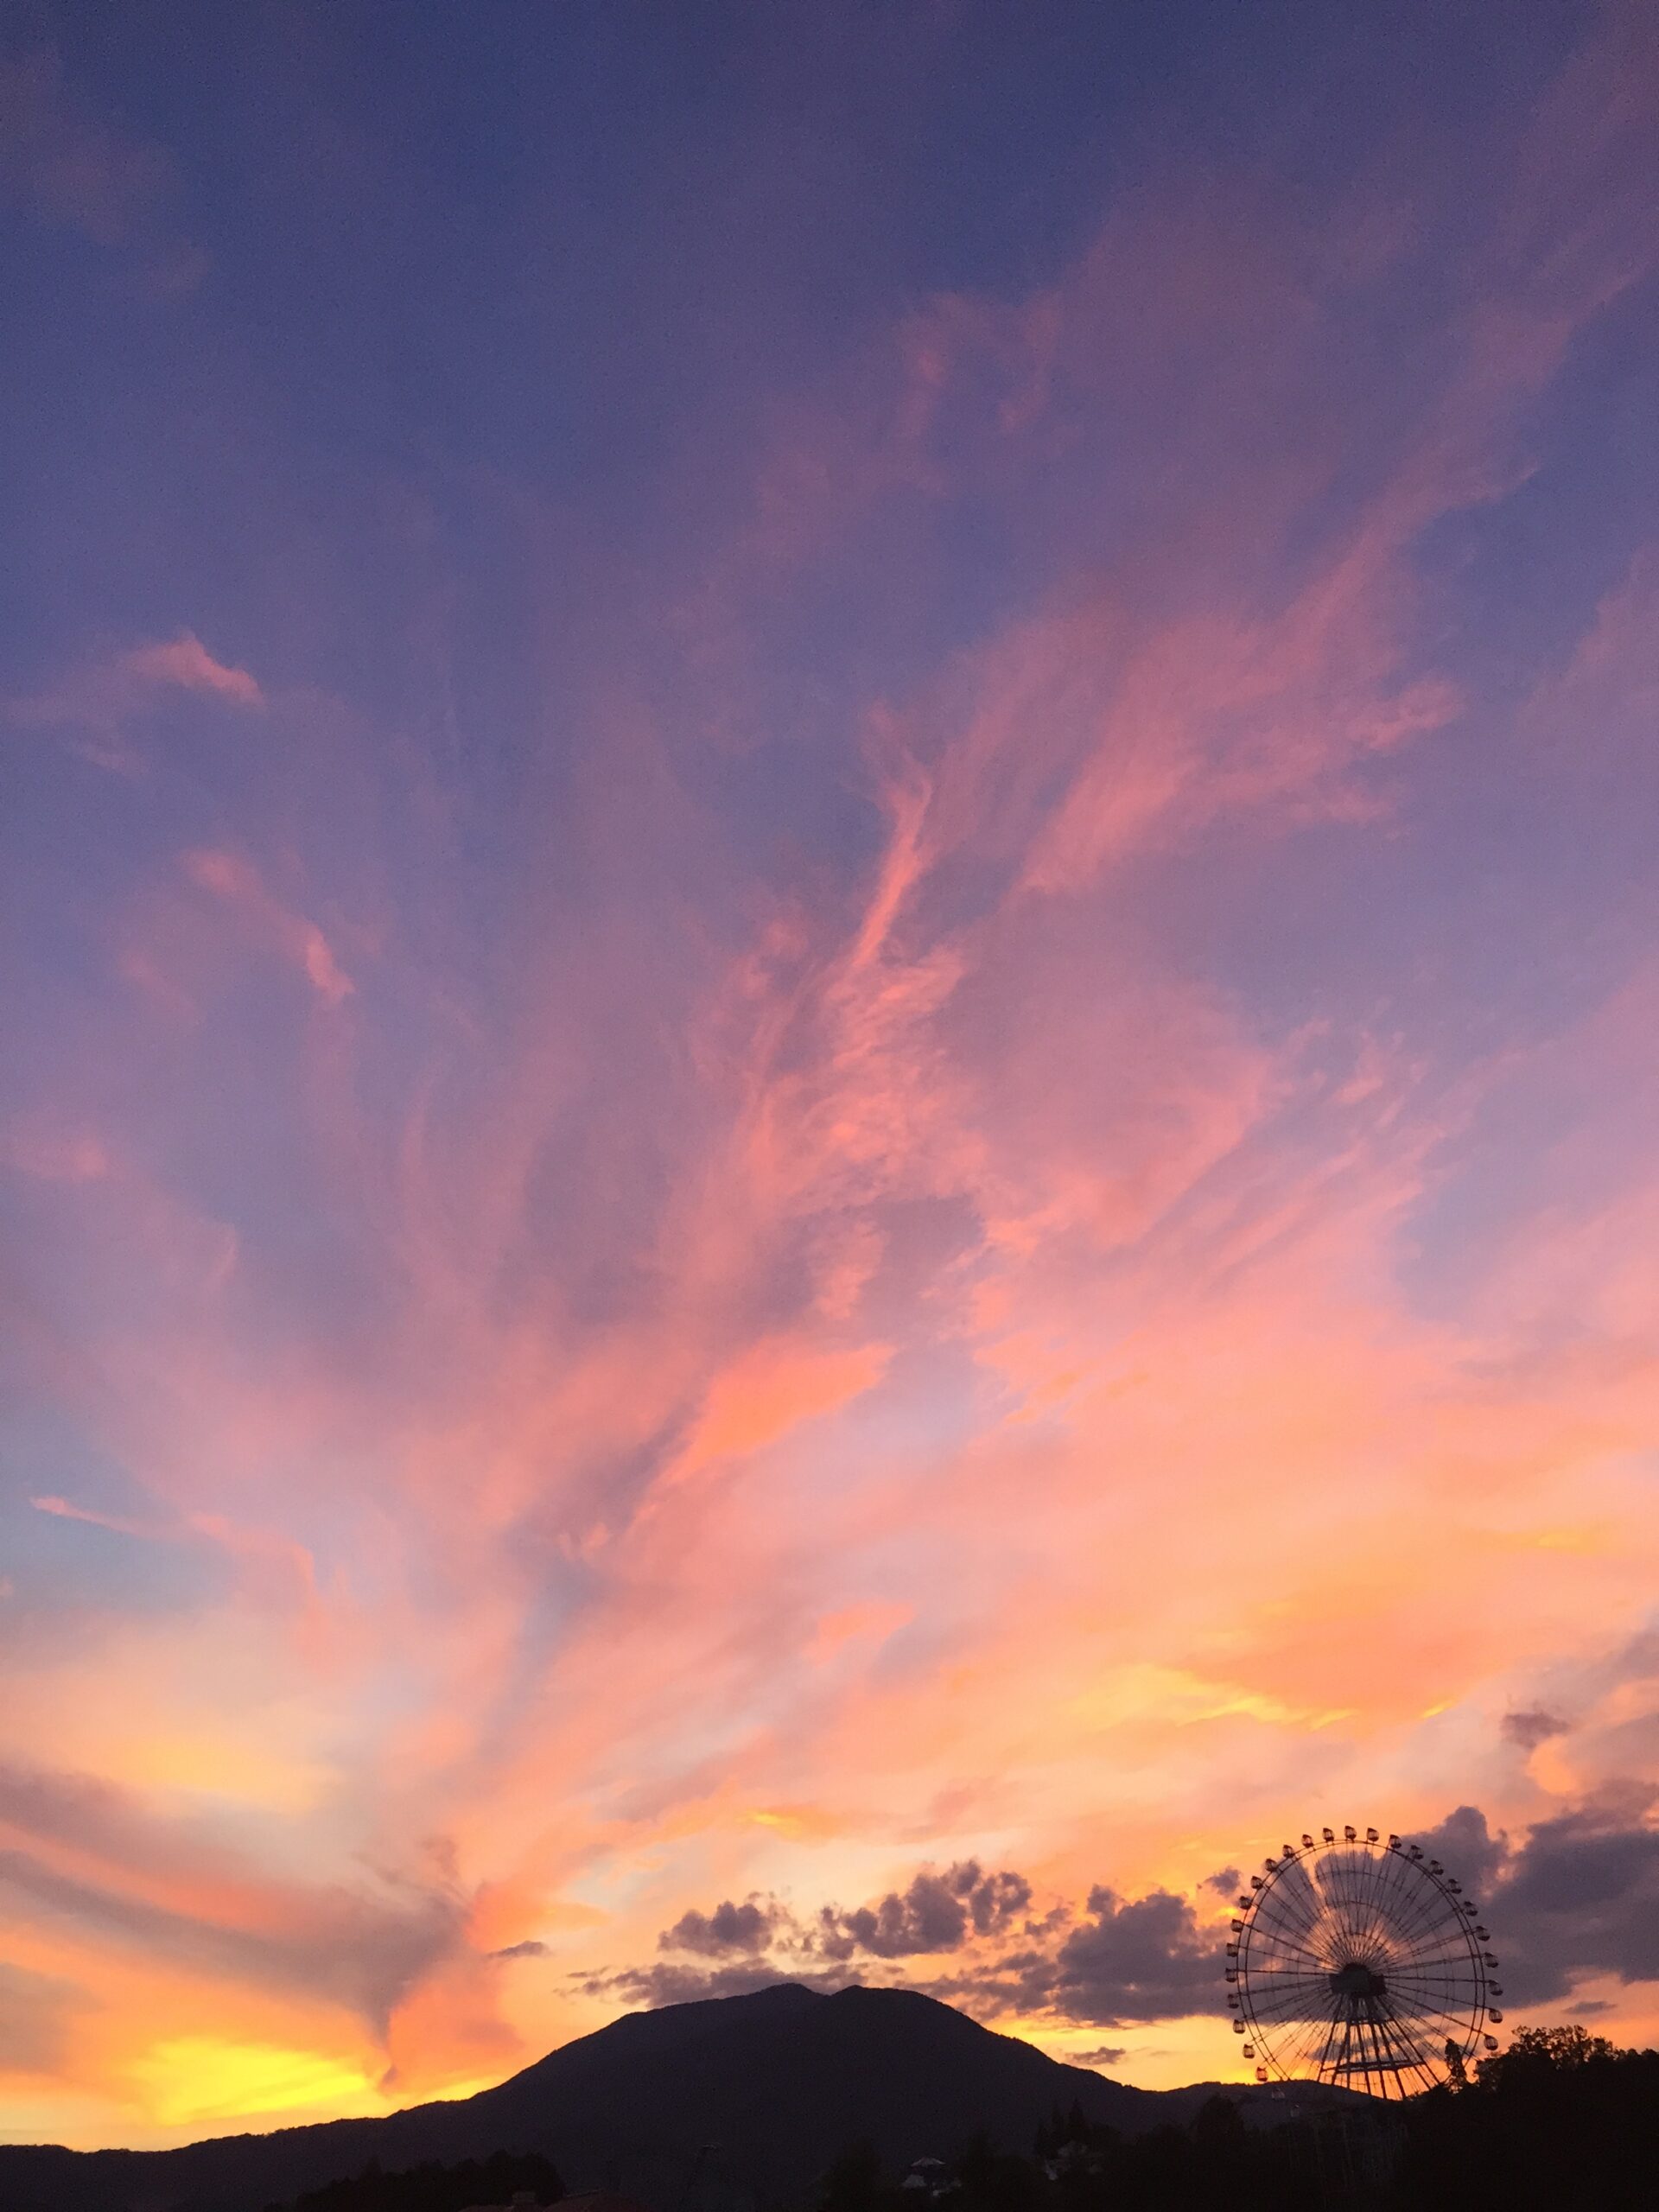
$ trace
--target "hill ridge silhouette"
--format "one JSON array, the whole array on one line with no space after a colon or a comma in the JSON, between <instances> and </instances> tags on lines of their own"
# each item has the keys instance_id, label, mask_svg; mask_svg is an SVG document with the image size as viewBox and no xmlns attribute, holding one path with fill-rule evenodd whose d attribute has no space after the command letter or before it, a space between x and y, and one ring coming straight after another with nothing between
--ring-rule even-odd
<instances>
[{"instance_id":1,"label":"hill ridge silhouette","mask_svg":"<svg viewBox=\"0 0 1659 2212\"><path fill-rule=\"evenodd\" d=\"M726 2201L762 2206L795 2202L847 2144L865 2139L893 2165L922 2155L951 2156L979 2129L1022 2152L1053 2107L1079 2103L1086 2118L1130 2133L1191 2115L1216 2084L1158 2093L1107 2080L1088 2069L1069 2066L919 1992L850 1985L831 1994L785 1981L743 1995L700 1999L626 2015L550 2052L501 2082L464 2099L430 2101L394 2113L211 2139L169 2150L75 2152L56 2145L0 2145L0 2203L15 2212L254 2212L378 2162L383 2169L534 2149L556 2160L569 2188L619 2187L654 2206L672 2207L700 2147L718 2144ZM1229 2088L1228 2093L1255 2103L1263 2092Z\"/></svg>"}]
</instances>

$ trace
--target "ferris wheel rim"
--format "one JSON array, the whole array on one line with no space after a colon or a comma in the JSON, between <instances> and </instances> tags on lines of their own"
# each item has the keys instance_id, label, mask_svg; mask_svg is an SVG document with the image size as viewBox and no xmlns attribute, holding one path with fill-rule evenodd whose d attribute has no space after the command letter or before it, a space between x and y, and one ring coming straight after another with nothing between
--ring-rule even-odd
<instances>
[{"instance_id":1,"label":"ferris wheel rim","mask_svg":"<svg viewBox=\"0 0 1659 2212\"><path fill-rule=\"evenodd\" d=\"M1227 1954L1228 2003L1259 2081L1313 2078L1389 2099L1404 2098L1443 2080L1452 2068L1498 2046L1487 2027L1503 2019L1489 1998L1502 1992L1488 1978L1488 1934L1459 1882L1418 1846L1345 1826L1339 1836L1329 1827L1268 1859L1240 1901Z\"/></svg>"}]
</instances>

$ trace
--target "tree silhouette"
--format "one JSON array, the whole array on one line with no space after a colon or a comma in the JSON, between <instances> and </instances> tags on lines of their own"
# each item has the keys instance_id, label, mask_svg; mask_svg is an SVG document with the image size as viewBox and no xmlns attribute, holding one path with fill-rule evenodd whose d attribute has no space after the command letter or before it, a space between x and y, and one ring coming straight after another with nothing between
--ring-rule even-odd
<instances>
[{"instance_id":1,"label":"tree silhouette","mask_svg":"<svg viewBox=\"0 0 1659 2212\"><path fill-rule=\"evenodd\" d=\"M874 2145L866 2140L849 2145L836 2157L825 2173L820 2199L821 2212L876 2212L886 2198L880 2158Z\"/></svg>"}]
</instances>

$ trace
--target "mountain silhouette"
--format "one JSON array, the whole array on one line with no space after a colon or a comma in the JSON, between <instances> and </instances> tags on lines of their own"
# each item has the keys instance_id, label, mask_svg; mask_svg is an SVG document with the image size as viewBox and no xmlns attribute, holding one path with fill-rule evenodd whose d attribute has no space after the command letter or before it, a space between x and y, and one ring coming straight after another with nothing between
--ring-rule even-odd
<instances>
[{"instance_id":1,"label":"mountain silhouette","mask_svg":"<svg viewBox=\"0 0 1659 2212\"><path fill-rule=\"evenodd\" d=\"M867 2139L893 2168L921 2156L951 2157L979 2130L1008 2148L1028 2151L1036 2126L1058 2106L1129 2133L1191 2116L1214 2085L1164 2093L1141 2090L1054 2061L1028 2044L992 2032L950 2006L915 1992L850 1986L830 1995L785 1982L753 1993L632 2013L557 2050L490 2090L378 2118L328 2122L154 2152L73 2152L56 2146L0 2146L0 2206L18 2212L255 2212L378 2161L383 2170L486 2156L495 2150L542 2151L556 2161L569 2189L618 2188L664 2212L677 2212L695 2163L700 2204L758 2208L798 2202L843 2147ZM1253 2105L1262 2091L1229 2090Z\"/></svg>"}]
</instances>

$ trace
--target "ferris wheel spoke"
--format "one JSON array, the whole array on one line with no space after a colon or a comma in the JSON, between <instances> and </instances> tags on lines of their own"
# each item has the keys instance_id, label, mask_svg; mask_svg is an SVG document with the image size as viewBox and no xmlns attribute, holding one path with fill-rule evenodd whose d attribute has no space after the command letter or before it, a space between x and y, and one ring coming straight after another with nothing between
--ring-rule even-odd
<instances>
[{"instance_id":1,"label":"ferris wheel spoke","mask_svg":"<svg viewBox=\"0 0 1659 2212\"><path fill-rule=\"evenodd\" d=\"M1391 2032L1421 2055L1421 2035L1429 2032L1427 2018L1414 2008L1403 2008L1389 2004L1379 2008L1382 2015L1389 2023Z\"/></svg>"},{"instance_id":2,"label":"ferris wheel spoke","mask_svg":"<svg viewBox=\"0 0 1659 2212\"><path fill-rule=\"evenodd\" d=\"M1478 1955L1471 1932L1459 1923L1440 1922L1402 1942L1401 1951L1402 1961L1413 1963L1438 1957L1458 1958L1471 1965Z\"/></svg>"},{"instance_id":3,"label":"ferris wheel spoke","mask_svg":"<svg viewBox=\"0 0 1659 2212\"><path fill-rule=\"evenodd\" d=\"M1271 1992L1255 2000L1250 2017L1261 2022L1273 2024L1307 2018L1330 2007L1329 1990L1309 1986L1300 1989Z\"/></svg>"},{"instance_id":4,"label":"ferris wheel spoke","mask_svg":"<svg viewBox=\"0 0 1659 2212\"><path fill-rule=\"evenodd\" d=\"M1398 1946L1401 1963L1421 1963L1441 1958L1462 1956L1467 1961L1469 1952L1465 1932L1459 1923L1443 1919L1432 1922L1420 1930L1403 1931Z\"/></svg>"},{"instance_id":5,"label":"ferris wheel spoke","mask_svg":"<svg viewBox=\"0 0 1659 2212\"><path fill-rule=\"evenodd\" d=\"M1462 1999L1442 1999L1417 1993L1407 1992L1397 1993L1395 2008L1399 2016L1424 2021L1452 2019L1471 2024L1481 2017L1483 2009L1478 2004Z\"/></svg>"},{"instance_id":6,"label":"ferris wheel spoke","mask_svg":"<svg viewBox=\"0 0 1659 2212\"><path fill-rule=\"evenodd\" d=\"M1484 1977L1467 1951L1443 1952L1421 1956L1404 1955L1392 1961L1392 1971L1398 1975L1423 1979L1445 1978L1479 1980Z\"/></svg>"},{"instance_id":7,"label":"ferris wheel spoke","mask_svg":"<svg viewBox=\"0 0 1659 2212\"><path fill-rule=\"evenodd\" d=\"M1437 1931L1442 1935L1454 1928L1461 1931L1463 1922L1449 1892L1443 1890L1438 1878L1425 1868L1418 1869L1420 1897L1414 1910L1402 1916L1402 1939L1415 1946Z\"/></svg>"},{"instance_id":8,"label":"ferris wheel spoke","mask_svg":"<svg viewBox=\"0 0 1659 2212\"><path fill-rule=\"evenodd\" d=\"M1478 1966L1465 1955L1459 1959L1438 1958L1421 1961L1402 1959L1391 1961L1388 1971L1391 1980L1428 1986L1465 1985L1473 1987L1484 1987L1484 1974Z\"/></svg>"},{"instance_id":9,"label":"ferris wheel spoke","mask_svg":"<svg viewBox=\"0 0 1659 2212\"><path fill-rule=\"evenodd\" d=\"M1457 2018L1467 2021L1478 2018L1482 2009L1478 2004L1461 1997L1443 1997L1439 1994L1403 1990L1389 1992L1397 2016L1421 2019Z\"/></svg>"},{"instance_id":10,"label":"ferris wheel spoke","mask_svg":"<svg viewBox=\"0 0 1659 2212\"><path fill-rule=\"evenodd\" d=\"M1300 1916L1296 1910L1297 1901L1285 1895L1278 1884L1273 1884L1258 1894L1257 1914L1291 1940L1306 1944L1311 1942L1317 1930L1317 1921Z\"/></svg>"},{"instance_id":11,"label":"ferris wheel spoke","mask_svg":"<svg viewBox=\"0 0 1659 2212\"><path fill-rule=\"evenodd\" d=\"M1431 1876L1416 1869L1414 1862L1396 1853L1386 1854L1385 1877L1394 1902L1389 1920L1397 1942L1409 1946L1417 1942L1441 1915L1446 1902Z\"/></svg>"},{"instance_id":12,"label":"ferris wheel spoke","mask_svg":"<svg viewBox=\"0 0 1659 2212\"><path fill-rule=\"evenodd\" d=\"M1310 2069L1317 2078L1323 2077L1333 2060L1338 2031L1335 2023L1327 2018L1322 2028L1313 2031L1303 2039L1298 2056L1298 2069Z\"/></svg>"},{"instance_id":13,"label":"ferris wheel spoke","mask_svg":"<svg viewBox=\"0 0 1659 2212\"><path fill-rule=\"evenodd\" d=\"M1471 2032L1467 2017L1453 2013L1439 2014L1430 2012L1411 2014L1399 2021L1400 2031L1410 2033L1420 2048L1439 2054L1447 2040L1456 2041L1461 2045L1466 2044Z\"/></svg>"},{"instance_id":14,"label":"ferris wheel spoke","mask_svg":"<svg viewBox=\"0 0 1659 2212\"><path fill-rule=\"evenodd\" d=\"M1305 1894L1287 1901L1281 1922L1298 1941L1317 1952L1328 1942L1330 1935L1327 1917L1319 1901Z\"/></svg>"},{"instance_id":15,"label":"ferris wheel spoke","mask_svg":"<svg viewBox=\"0 0 1659 2212\"><path fill-rule=\"evenodd\" d=\"M1266 1935L1270 1947L1306 1959L1315 1968L1328 1972L1327 1961L1319 1954L1297 1940L1270 1921L1267 1925Z\"/></svg>"},{"instance_id":16,"label":"ferris wheel spoke","mask_svg":"<svg viewBox=\"0 0 1659 2212\"><path fill-rule=\"evenodd\" d=\"M1426 1964L1436 1961L1456 1961L1472 1967L1478 1961L1478 1951L1471 1930L1457 1926L1444 1924L1408 1940L1402 1940L1397 1951L1402 1964Z\"/></svg>"},{"instance_id":17,"label":"ferris wheel spoke","mask_svg":"<svg viewBox=\"0 0 1659 2212\"><path fill-rule=\"evenodd\" d=\"M1386 1925L1381 1904L1378 1867L1375 1858L1368 1852L1356 1869L1355 1890L1359 1930L1363 1942L1369 1946L1376 1946L1382 1939Z\"/></svg>"},{"instance_id":18,"label":"ferris wheel spoke","mask_svg":"<svg viewBox=\"0 0 1659 2212\"><path fill-rule=\"evenodd\" d=\"M1379 1861L1373 1865L1369 1891L1371 1937L1380 1951L1390 1956L1394 1955L1398 1942L1400 1909L1399 1902L1391 1892L1386 1865Z\"/></svg>"},{"instance_id":19,"label":"ferris wheel spoke","mask_svg":"<svg viewBox=\"0 0 1659 2212\"><path fill-rule=\"evenodd\" d=\"M1319 1870L1319 1887L1325 1917L1338 1942L1344 1942L1349 1939L1341 1889L1341 1867L1339 1863L1322 1863Z\"/></svg>"},{"instance_id":20,"label":"ferris wheel spoke","mask_svg":"<svg viewBox=\"0 0 1659 2212\"><path fill-rule=\"evenodd\" d=\"M1395 1976L1411 1973L1435 1974L1458 1970L1471 1972L1476 1963L1460 1927L1440 1923L1416 1932L1401 1933L1390 1942L1389 1972Z\"/></svg>"},{"instance_id":21,"label":"ferris wheel spoke","mask_svg":"<svg viewBox=\"0 0 1659 2212\"><path fill-rule=\"evenodd\" d=\"M1415 2038L1408 2033L1396 2033L1396 2024L1385 2018L1382 2024L1382 2033L1397 2063L1395 2079L1397 2091L1402 2098L1406 2093L1402 2070L1408 2070L1415 2076L1421 2077L1421 2086L1428 2087L1433 2080L1433 2068Z\"/></svg>"},{"instance_id":22,"label":"ferris wheel spoke","mask_svg":"<svg viewBox=\"0 0 1659 2212\"><path fill-rule=\"evenodd\" d=\"M1252 1988L1252 2002L1258 2012L1288 2004L1319 2004L1321 2011L1332 2002L1329 1975L1309 1974L1279 1974L1261 1989Z\"/></svg>"},{"instance_id":23,"label":"ferris wheel spoke","mask_svg":"<svg viewBox=\"0 0 1659 2212\"><path fill-rule=\"evenodd\" d=\"M1397 1879L1397 1866L1391 1862L1389 1853L1380 1853L1373 1866L1377 1937L1391 1957L1396 1956L1413 1911L1413 1901L1402 1891Z\"/></svg>"},{"instance_id":24,"label":"ferris wheel spoke","mask_svg":"<svg viewBox=\"0 0 1659 2212\"><path fill-rule=\"evenodd\" d=\"M1461 1985L1418 1980L1408 1975L1387 1977L1387 1989L1390 2000L1403 2007L1440 2005L1444 2003L1465 2004L1474 2002L1478 1993L1473 1985Z\"/></svg>"},{"instance_id":25,"label":"ferris wheel spoke","mask_svg":"<svg viewBox=\"0 0 1659 2212\"><path fill-rule=\"evenodd\" d=\"M1351 1853L1345 1854L1337 1895L1338 1915L1345 1948L1352 1954L1363 1948L1363 1907L1357 1891L1357 1871Z\"/></svg>"},{"instance_id":26,"label":"ferris wheel spoke","mask_svg":"<svg viewBox=\"0 0 1659 2212\"><path fill-rule=\"evenodd\" d=\"M1328 2062L1332 2041L1336 2031L1336 2024L1328 2010L1322 2018L1311 2019L1288 2044L1292 2062L1298 2070L1311 2069L1318 2075Z\"/></svg>"},{"instance_id":27,"label":"ferris wheel spoke","mask_svg":"<svg viewBox=\"0 0 1659 2212\"><path fill-rule=\"evenodd\" d=\"M1421 1973L1408 1968L1391 1971L1387 1978L1390 1989L1419 1996L1447 1996L1484 2003L1484 1986L1480 1977L1468 1974Z\"/></svg>"},{"instance_id":28,"label":"ferris wheel spoke","mask_svg":"<svg viewBox=\"0 0 1659 2212\"><path fill-rule=\"evenodd\" d=\"M1268 1960L1299 1960L1306 1974L1330 1974L1330 1965L1314 1951L1308 1951L1281 1936L1271 1947L1267 1947ZM1258 1973L1273 1974L1279 1969L1270 1964L1263 1968L1255 1968ZM1243 1950L1239 1955L1243 1959Z\"/></svg>"}]
</instances>

